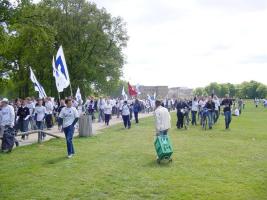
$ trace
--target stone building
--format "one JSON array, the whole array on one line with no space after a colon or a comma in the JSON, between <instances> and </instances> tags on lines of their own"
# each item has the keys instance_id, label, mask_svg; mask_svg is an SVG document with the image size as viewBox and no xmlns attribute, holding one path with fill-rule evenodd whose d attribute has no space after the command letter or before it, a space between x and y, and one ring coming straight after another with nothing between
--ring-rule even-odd
<instances>
[{"instance_id":1,"label":"stone building","mask_svg":"<svg viewBox=\"0 0 267 200\"><path fill-rule=\"evenodd\" d=\"M159 98L165 98L168 94L168 86L145 86L141 85L140 84L139 89L141 93L139 96L139 98L147 98L147 95L153 96L154 94L155 93L156 93L156 97Z\"/></svg>"},{"instance_id":2,"label":"stone building","mask_svg":"<svg viewBox=\"0 0 267 200\"><path fill-rule=\"evenodd\" d=\"M168 95L169 98L192 98L193 96L193 89L188 88L184 87L172 87L174 88L169 88Z\"/></svg>"}]
</instances>

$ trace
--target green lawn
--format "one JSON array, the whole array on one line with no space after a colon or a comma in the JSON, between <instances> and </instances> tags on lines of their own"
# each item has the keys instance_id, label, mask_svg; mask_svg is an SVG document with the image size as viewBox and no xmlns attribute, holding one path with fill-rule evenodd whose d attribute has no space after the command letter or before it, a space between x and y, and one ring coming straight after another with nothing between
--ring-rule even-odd
<instances>
[{"instance_id":1,"label":"green lawn","mask_svg":"<svg viewBox=\"0 0 267 200\"><path fill-rule=\"evenodd\" d=\"M76 148L76 155L71 159L66 159L66 148L64 139L56 139L40 144L17 148L11 154L0 154L0 199L6 200L11 199L53 199L112 199L116 200L121 199L125 200L132 199L161 199L228 200L232 199L249 200L267 199L267 109L260 108L256 109L253 105L247 103L245 111L240 118L233 118L230 131L224 131L223 116L213 130L204 131L197 127L178 131L175 127L176 117L173 113L173 127L170 133L174 150L173 163L158 165L156 161L156 156L153 144L154 136L153 118L141 119L139 125L133 125L132 130L124 130L120 124L109 129L104 130L102 134L89 138L78 138L73 141Z\"/></svg>"}]
</instances>

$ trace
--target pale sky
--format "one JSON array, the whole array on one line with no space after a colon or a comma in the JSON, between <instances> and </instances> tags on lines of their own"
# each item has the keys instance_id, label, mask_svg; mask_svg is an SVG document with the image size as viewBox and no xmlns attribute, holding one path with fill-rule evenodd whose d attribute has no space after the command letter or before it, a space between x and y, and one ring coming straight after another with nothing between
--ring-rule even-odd
<instances>
[{"instance_id":1,"label":"pale sky","mask_svg":"<svg viewBox=\"0 0 267 200\"><path fill-rule=\"evenodd\" d=\"M193 87L204 86L211 82L223 82L239 83L243 81L255 80L267 84L267 26L266 22L267 18L267 0L89 0L96 3L99 8L104 7L114 16L121 16L127 24L129 38L128 46L124 51L128 63L123 68L124 75L123 79L129 81L133 84L152 85L182 86Z\"/></svg>"}]
</instances>

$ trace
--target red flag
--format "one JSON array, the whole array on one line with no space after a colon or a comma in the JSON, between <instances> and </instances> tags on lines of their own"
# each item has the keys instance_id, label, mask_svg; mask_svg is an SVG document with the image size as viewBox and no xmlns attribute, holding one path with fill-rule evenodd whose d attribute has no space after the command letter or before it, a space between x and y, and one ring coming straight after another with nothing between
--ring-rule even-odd
<instances>
[{"instance_id":1,"label":"red flag","mask_svg":"<svg viewBox=\"0 0 267 200\"><path fill-rule=\"evenodd\" d=\"M135 88L132 87L129 83L128 81L128 91L130 96L137 96L137 90L136 92Z\"/></svg>"}]
</instances>

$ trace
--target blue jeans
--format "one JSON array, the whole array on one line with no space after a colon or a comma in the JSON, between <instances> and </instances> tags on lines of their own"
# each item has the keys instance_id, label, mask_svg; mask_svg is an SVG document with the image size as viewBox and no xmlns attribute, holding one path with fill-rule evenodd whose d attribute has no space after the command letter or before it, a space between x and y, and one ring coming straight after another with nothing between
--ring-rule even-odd
<instances>
[{"instance_id":1,"label":"blue jeans","mask_svg":"<svg viewBox=\"0 0 267 200\"><path fill-rule=\"evenodd\" d=\"M42 130L44 129L44 122L42 121L36 121L36 125L37 129ZM43 140L46 135L45 133L41 132L40 135L41 133L41 137Z\"/></svg>"},{"instance_id":2,"label":"blue jeans","mask_svg":"<svg viewBox=\"0 0 267 200\"><path fill-rule=\"evenodd\" d=\"M67 146L67 151L68 155L71 155L75 153L74 150L73 144L72 142L74 131L74 126L71 125L63 129L65 134Z\"/></svg>"},{"instance_id":3,"label":"blue jeans","mask_svg":"<svg viewBox=\"0 0 267 200\"><path fill-rule=\"evenodd\" d=\"M128 115L122 115L123 120L124 124L124 127L127 128L127 127L130 128L131 126L130 116Z\"/></svg>"},{"instance_id":4,"label":"blue jeans","mask_svg":"<svg viewBox=\"0 0 267 200\"><path fill-rule=\"evenodd\" d=\"M211 128L213 124L213 112L209 111L208 114L208 122L209 128Z\"/></svg>"},{"instance_id":5,"label":"blue jeans","mask_svg":"<svg viewBox=\"0 0 267 200\"><path fill-rule=\"evenodd\" d=\"M104 121L105 117L104 116L104 110L103 109L99 109L98 122L100 122Z\"/></svg>"},{"instance_id":6,"label":"blue jeans","mask_svg":"<svg viewBox=\"0 0 267 200\"><path fill-rule=\"evenodd\" d=\"M197 111L191 111L192 119L192 125L196 125L196 117Z\"/></svg>"},{"instance_id":7,"label":"blue jeans","mask_svg":"<svg viewBox=\"0 0 267 200\"><path fill-rule=\"evenodd\" d=\"M226 129L228 129L231 122L231 111L226 111L225 113L224 111L225 119L225 125Z\"/></svg>"}]
</instances>

